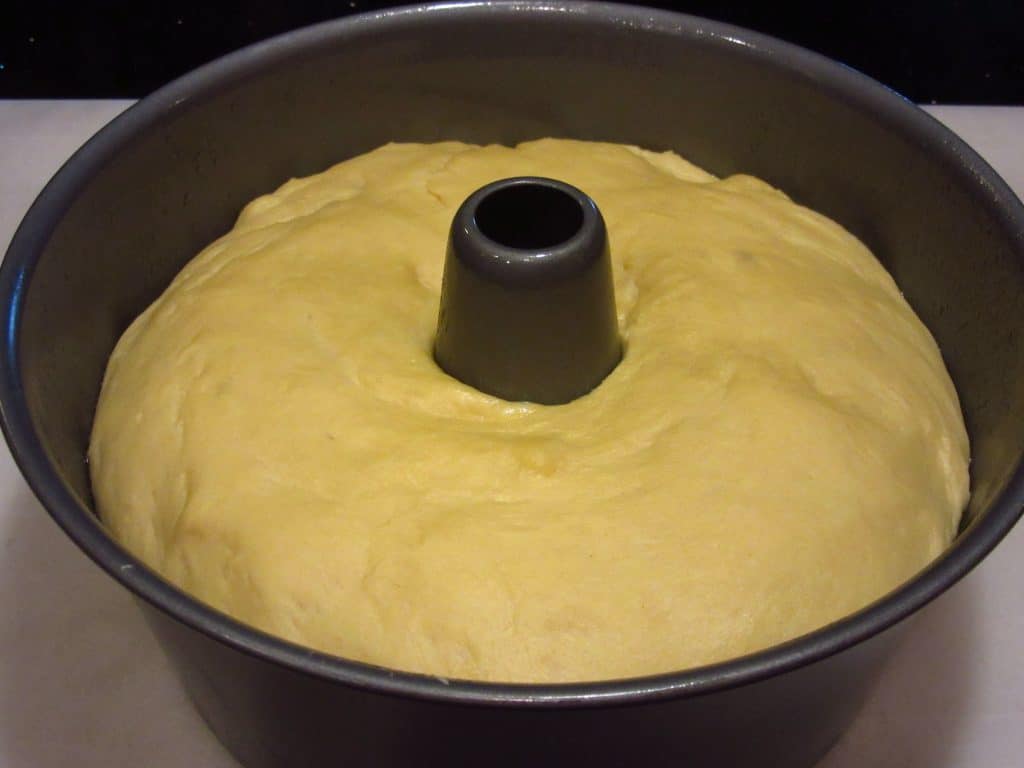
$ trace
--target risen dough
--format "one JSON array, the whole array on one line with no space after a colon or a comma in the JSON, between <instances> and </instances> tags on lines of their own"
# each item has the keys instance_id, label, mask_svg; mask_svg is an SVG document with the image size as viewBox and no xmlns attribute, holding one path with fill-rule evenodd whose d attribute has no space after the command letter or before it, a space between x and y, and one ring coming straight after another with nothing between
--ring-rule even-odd
<instances>
[{"instance_id":1,"label":"risen dough","mask_svg":"<svg viewBox=\"0 0 1024 768\"><path fill-rule=\"evenodd\" d=\"M933 340L874 257L841 227L748 175L718 180L678 157L609 144L543 140L517 146L389 145L283 187L247 205L233 230L200 253L125 333L110 359L89 450L94 488L103 519L120 542L174 583L230 615L285 638L352 659L448 677L514 681L577 681L666 672L736 656L797 636L860 608L914 574L951 542L968 489L968 446L955 392ZM608 222L625 359L594 392L567 405L549 407L501 401L460 384L438 369L431 355L447 229L457 205L481 184L515 174L565 179L594 197Z\"/></svg>"}]
</instances>

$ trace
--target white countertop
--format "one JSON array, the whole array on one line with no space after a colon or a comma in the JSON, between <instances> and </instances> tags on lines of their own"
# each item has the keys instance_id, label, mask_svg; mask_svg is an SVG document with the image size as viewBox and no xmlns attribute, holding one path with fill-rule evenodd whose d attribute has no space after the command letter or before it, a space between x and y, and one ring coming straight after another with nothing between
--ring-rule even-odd
<instances>
[{"instance_id":1,"label":"white countertop","mask_svg":"<svg viewBox=\"0 0 1024 768\"><path fill-rule=\"evenodd\" d=\"M67 540L34 499L3 446L0 455L0 768L132 766L139 768L238 768L195 715L127 592L103 574ZM851 731L826 759L820 768L1020 768L1024 758L1024 523L970 576L924 611ZM121 101L0 101L0 245L5 250L19 220L45 182L82 142L129 103ZM931 107L927 108L969 142L1024 198L1024 108Z\"/></svg>"}]
</instances>

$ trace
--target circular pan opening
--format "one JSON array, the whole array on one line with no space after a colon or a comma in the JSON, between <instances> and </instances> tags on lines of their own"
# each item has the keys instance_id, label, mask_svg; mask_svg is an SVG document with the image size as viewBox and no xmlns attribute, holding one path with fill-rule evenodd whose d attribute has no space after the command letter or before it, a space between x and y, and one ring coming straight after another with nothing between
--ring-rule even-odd
<instances>
[{"instance_id":1,"label":"circular pan opening","mask_svg":"<svg viewBox=\"0 0 1024 768\"><path fill-rule=\"evenodd\" d=\"M583 208L575 197L560 189L539 183L520 183L496 190L480 200L474 215L475 224L483 235L503 247L521 250L543 250L558 246L572 238L582 229L584 216Z\"/></svg>"}]
</instances>

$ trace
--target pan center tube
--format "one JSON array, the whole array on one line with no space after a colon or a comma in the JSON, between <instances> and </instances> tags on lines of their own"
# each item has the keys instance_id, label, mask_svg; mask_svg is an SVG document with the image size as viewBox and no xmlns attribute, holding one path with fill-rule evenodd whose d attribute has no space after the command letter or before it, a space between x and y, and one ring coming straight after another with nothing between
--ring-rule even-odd
<instances>
[{"instance_id":1,"label":"pan center tube","mask_svg":"<svg viewBox=\"0 0 1024 768\"><path fill-rule=\"evenodd\" d=\"M449 234L434 351L435 360L446 373L483 392L508 400L553 405L567 403L593 390L622 359L607 233L603 217L592 199L577 188L557 180L539 177L516 177L490 183L469 196L455 214Z\"/></svg>"}]
</instances>

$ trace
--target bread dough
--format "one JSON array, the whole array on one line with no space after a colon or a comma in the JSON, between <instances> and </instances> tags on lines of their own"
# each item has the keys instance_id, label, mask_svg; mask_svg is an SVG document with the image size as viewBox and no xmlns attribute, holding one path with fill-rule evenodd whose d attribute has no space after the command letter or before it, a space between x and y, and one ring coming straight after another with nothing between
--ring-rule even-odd
<instances>
[{"instance_id":1,"label":"bread dough","mask_svg":"<svg viewBox=\"0 0 1024 768\"><path fill-rule=\"evenodd\" d=\"M717 179L671 153L657 154L628 146L547 139L509 147L391 144L284 187L247 205L233 230L202 251L124 334L110 359L92 433L89 464L101 516L118 541L176 585L234 617L281 637L350 659L446 677L519 682L600 680L676 670L734 657L798 636L861 608L915 574L952 540L968 491L968 445L956 394L934 341L870 251L841 227L748 175ZM574 184L595 198L608 224L625 357L594 392L560 407L508 402L477 392L440 371L431 354L448 226L459 203L484 183L514 175L546 175Z\"/></svg>"}]
</instances>

